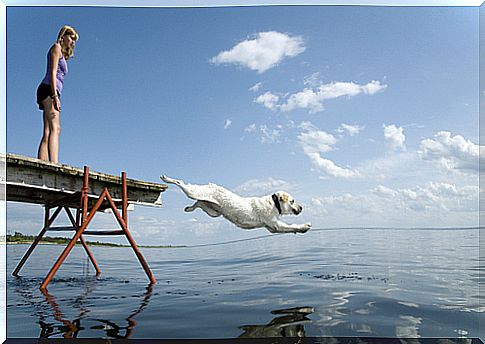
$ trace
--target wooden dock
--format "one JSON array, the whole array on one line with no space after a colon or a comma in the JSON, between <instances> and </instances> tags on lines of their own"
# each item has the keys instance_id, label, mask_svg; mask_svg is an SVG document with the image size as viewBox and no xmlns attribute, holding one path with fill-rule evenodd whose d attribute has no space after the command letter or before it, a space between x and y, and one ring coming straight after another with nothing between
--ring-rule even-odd
<instances>
[{"instance_id":1,"label":"wooden dock","mask_svg":"<svg viewBox=\"0 0 485 344\"><path fill-rule=\"evenodd\" d=\"M6 165L6 173L0 173L0 195L0 199L12 201L41 204L51 208L57 206L59 201L71 208L79 208L79 198L75 197L80 191L83 185L84 170L69 165L53 163L29 157L9 153L0 155L0 172ZM127 179L128 203L158 207L162 206L161 193L167 189L167 185L131 179ZM121 207L122 192L121 177L93 171L89 171L89 206L91 208L105 187L108 187L116 205ZM105 201L99 209L101 211L110 207ZM72 195L72 202L65 203L66 196ZM6 181L2 178L2 174L6 175Z\"/></svg>"},{"instance_id":2,"label":"wooden dock","mask_svg":"<svg viewBox=\"0 0 485 344\"><path fill-rule=\"evenodd\" d=\"M35 248L47 231L75 231L75 233L50 270L40 287L43 292L47 292L47 286L50 282L79 239L93 265L97 276L102 272L82 235L124 235L127 239L146 273L151 284L156 282L153 274L131 235L128 224L128 205L137 204L153 206L161 206L161 193L167 189L166 185L130 179L126 179L126 173L121 171L121 177L98 172L90 171L87 165L82 169L62 164L53 163L13 154L0 154L0 194L0 200L24 202L44 205L45 212L44 219L44 225L36 238L24 255L12 274L17 276ZM86 230L93 218L97 212L110 209L122 230ZM52 226L57 217L63 209L71 222L71 226L56 227ZM75 216L71 213L71 208L76 209Z\"/></svg>"}]
</instances>

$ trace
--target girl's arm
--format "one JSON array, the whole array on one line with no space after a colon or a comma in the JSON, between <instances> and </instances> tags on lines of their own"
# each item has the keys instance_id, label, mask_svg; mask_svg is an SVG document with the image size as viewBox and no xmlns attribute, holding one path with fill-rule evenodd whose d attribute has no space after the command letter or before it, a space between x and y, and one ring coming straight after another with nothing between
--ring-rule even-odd
<instances>
[{"instance_id":1,"label":"girl's arm","mask_svg":"<svg viewBox=\"0 0 485 344\"><path fill-rule=\"evenodd\" d=\"M56 84L57 79L56 78L59 60L62 56L61 46L56 42L52 47L49 55L51 67L50 81L53 100L54 106L57 111L60 111L60 101L57 95Z\"/></svg>"}]
</instances>

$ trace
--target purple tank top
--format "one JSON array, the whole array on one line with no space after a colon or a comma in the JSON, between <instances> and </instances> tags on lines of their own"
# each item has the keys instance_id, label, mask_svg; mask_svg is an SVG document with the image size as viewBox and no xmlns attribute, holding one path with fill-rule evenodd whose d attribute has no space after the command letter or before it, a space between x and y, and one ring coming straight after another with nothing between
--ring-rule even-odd
<instances>
[{"instance_id":1,"label":"purple tank top","mask_svg":"<svg viewBox=\"0 0 485 344\"><path fill-rule=\"evenodd\" d=\"M68 72L67 62L63 55L62 56L59 60L58 65L56 77L56 89L60 95L62 92L63 85L64 79L64 77ZM50 79L51 68L52 68L50 60L50 53L48 53L47 56L47 69L46 74L43 80L42 79L42 83L50 85L51 84Z\"/></svg>"}]
</instances>

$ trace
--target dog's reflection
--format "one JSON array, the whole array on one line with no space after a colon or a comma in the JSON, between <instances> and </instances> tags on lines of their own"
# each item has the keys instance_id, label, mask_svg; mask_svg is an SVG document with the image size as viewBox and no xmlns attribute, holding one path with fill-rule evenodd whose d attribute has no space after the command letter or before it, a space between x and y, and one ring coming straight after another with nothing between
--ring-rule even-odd
<instances>
[{"instance_id":1,"label":"dog's reflection","mask_svg":"<svg viewBox=\"0 0 485 344\"><path fill-rule=\"evenodd\" d=\"M238 338L257 338L280 337L305 337L305 331L304 324L312 321L307 316L315 311L312 307L297 307L295 308L282 309L273 311L271 313L278 316L271 320L268 324L262 325L245 325L238 328L244 331Z\"/></svg>"},{"instance_id":2,"label":"dog's reflection","mask_svg":"<svg viewBox=\"0 0 485 344\"><path fill-rule=\"evenodd\" d=\"M54 296L45 291L43 292L45 299L54 312L54 317L60 324L47 323L43 321L39 322L41 329L40 338L46 338L61 334L65 338L77 338L79 332L85 328L81 326L81 321L89 311L88 309L82 308L78 317L71 321L64 316L56 299ZM120 326L113 321L102 319L89 319L89 321L95 321L100 323L100 325L95 325L90 327L91 330L103 330L109 338L122 339L126 339L131 337L137 323L134 319L136 315L143 311L143 309L147 307L153 290L153 284L149 284L145 291L143 299L138 308L134 311L126 318L127 324L126 326Z\"/></svg>"}]
</instances>

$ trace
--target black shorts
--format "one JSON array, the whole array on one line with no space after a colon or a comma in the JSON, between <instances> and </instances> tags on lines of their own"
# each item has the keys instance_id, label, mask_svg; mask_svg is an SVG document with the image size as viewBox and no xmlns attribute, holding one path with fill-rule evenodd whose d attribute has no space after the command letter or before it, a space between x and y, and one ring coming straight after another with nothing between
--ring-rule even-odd
<instances>
[{"instance_id":1,"label":"black shorts","mask_svg":"<svg viewBox=\"0 0 485 344\"><path fill-rule=\"evenodd\" d=\"M51 86L47 84L43 83L42 83L38 86L37 93L37 101L40 110L44 110L44 107L42 102L48 97L50 97L52 94ZM57 90L57 94L60 98L59 92Z\"/></svg>"}]
</instances>

